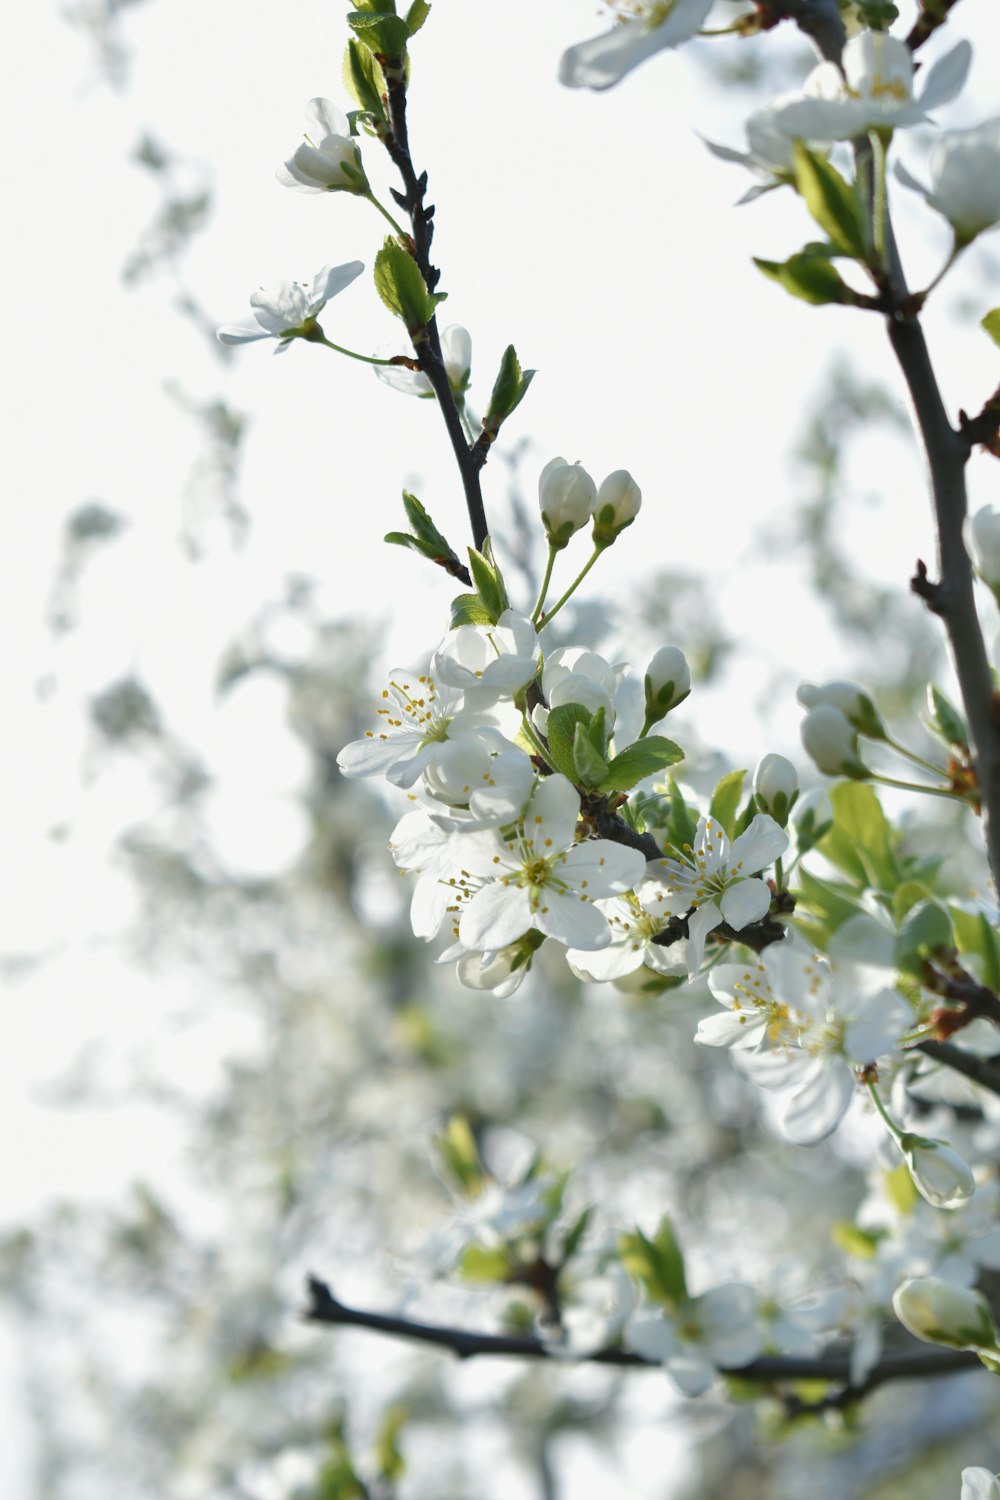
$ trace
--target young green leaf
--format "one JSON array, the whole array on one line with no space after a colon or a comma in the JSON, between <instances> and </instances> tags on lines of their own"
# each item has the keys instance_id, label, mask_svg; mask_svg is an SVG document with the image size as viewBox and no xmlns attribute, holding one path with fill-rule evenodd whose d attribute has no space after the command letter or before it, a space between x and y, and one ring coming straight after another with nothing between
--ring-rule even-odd
<instances>
[{"instance_id":1,"label":"young green leaf","mask_svg":"<svg viewBox=\"0 0 1000 1500\"><path fill-rule=\"evenodd\" d=\"M385 86L381 69L370 51L351 38L348 43L343 62L343 80L346 88L364 111L385 122L387 118L382 98Z\"/></svg>"},{"instance_id":2,"label":"young green leaf","mask_svg":"<svg viewBox=\"0 0 1000 1500\"><path fill-rule=\"evenodd\" d=\"M361 43L378 59L395 60L404 56L409 35L406 21L392 13L382 10L355 10L347 15L347 22Z\"/></svg>"},{"instance_id":3,"label":"young green leaf","mask_svg":"<svg viewBox=\"0 0 1000 1500\"><path fill-rule=\"evenodd\" d=\"M982 318L980 326L986 331L995 344L1000 345L1000 306L990 311Z\"/></svg>"},{"instance_id":4,"label":"young green leaf","mask_svg":"<svg viewBox=\"0 0 1000 1500\"><path fill-rule=\"evenodd\" d=\"M478 593L458 595L451 603L449 629L455 629L464 624L487 625L495 623L490 614L484 606Z\"/></svg>"},{"instance_id":5,"label":"young green leaf","mask_svg":"<svg viewBox=\"0 0 1000 1500\"><path fill-rule=\"evenodd\" d=\"M413 36L423 26L429 15L431 8L430 0L414 0L407 11L406 24L409 35Z\"/></svg>"},{"instance_id":6,"label":"young green leaf","mask_svg":"<svg viewBox=\"0 0 1000 1500\"><path fill-rule=\"evenodd\" d=\"M535 374L534 370L523 371L513 345L509 345L503 355L486 414L483 420L483 428L491 442L495 439L503 422L508 418L523 398Z\"/></svg>"},{"instance_id":7,"label":"young green leaf","mask_svg":"<svg viewBox=\"0 0 1000 1500\"><path fill-rule=\"evenodd\" d=\"M932 683L928 685L928 704L932 727L948 745L967 749L969 744L968 730L961 715L936 685Z\"/></svg>"},{"instance_id":8,"label":"young green leaf","mask_svg":"<svg viewBox=\"0 0 1000 1500\"><path fill-rule=\"evenodd\" d=\"M619 1242L622 1262L624 1269L641 1282L651 1300L674 1306L686 1300L687 1293L684 1258L668 1217L664 1215L654 1237L650 1239L639 1230L622 1236Z\"/></svg>"},{"instance_id":9,"label":"young green leaf","mask_svg":"<svg viewBox=\"0 0 1000 1500\"><path fill-rule=\"evenodd\" d=\"M445 294L430 294L415 260L397 240L391 236L386 238L375 259L374 276L376 289L383 302L391 312L402 320L411 336L420 332L430 320L437 305L445 299Z\"/></svg>"},{"instance_id":10,"label":"young green leaf","mask_svg":"<svg viewBox=\"0 0 1000 1500\"><path fill-rule=\"evenodd\" d=\"M641 780L668 766L676 764L684 759L684 751L671 740L660 736L649 736L628 746L611 760L599 789L604 792L627 792Z\"/></svg>"},{"instance_id":11,"label":"young green leaf","mask_svg":"<svg viewBox=\"0 0 1000 1500\"><path fill-rule=\"evenodd\" d=\"M729 838L733 838L736 818L742 793L746 770L735 770L722 777L714 790L710 804L709 812L711 817L725 832Z\"/></svg>"},{"instance_id":12,"label":"young green leaf","mask_svg":"<svg viewBox=\"0 0 1000 1500\"><path fill-rule=\"evenodd\" d=\"M601 784L608 771L608 762L595 746L588 731L593 728L578 720L574 729L573 750L574 782L586 788L594 788Z\"/></svg>"},{"instance_id":13,"label":"young green leaf","mask_svg":"<svg viewBox=\"0 0 1000 1500\"><path fill-rule=\"evenodd\" d=\"M800 140L794 145L794 165L796 185L811 215L839 252L856 259L865 260L867 251L864 222L854 188L825 157L814 153Z\"/></svg>"},{"instance_id":14,"label":"young green leaf","mask_svg":"<svg viewBox=\"0 0 1000 1500\"><path fill-rule=\"evenodd\" d=\"M569 703L557 707L549 712L547 724L547 736L549 756L556 769L572 781L578 780L574 755L574 747L576 728L579 723L588 729L593 715L581 704Z\"/></svg>"},{"instance_id":15,"label":"young green leaf","mask_svg":"<svg viewBox=\"0 0 1000 1500\"><path fill-rule=\"evenodd\" d=\"M792 295L813 305L856 304L857 296L844 281L826 256L801 252L783 262L773 262L754 257L754 262L764 274L781 285Z\"/></svg>"}]
</instances>

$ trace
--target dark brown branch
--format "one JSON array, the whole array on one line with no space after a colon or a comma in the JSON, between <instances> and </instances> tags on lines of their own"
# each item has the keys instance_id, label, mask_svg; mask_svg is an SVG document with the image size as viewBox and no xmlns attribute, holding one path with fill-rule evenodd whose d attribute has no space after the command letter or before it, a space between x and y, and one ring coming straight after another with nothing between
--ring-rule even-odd
<instances>
[{"instance_id":1,"label":"dark brown branch","mask_svg":"<svg viewBox=\"0 0 1000 1500\"><path fill-rule=\"evenodd\" d=\"M769 30L784 20L792 20L803 33L811 38L823 58L839 65L841 56L847 37L837 0L755 0L758 13L755 24L762 30Z\"/></svg>"},{"instance_id":2,"label":"dark brown branch","mask_svg":"<svg viewBox=\"0 0 1000 1500\"><path fill-rule=\"evenodd\" d=\"M906 44L913 53L926 42L936 29L944 23L957 0L922 0L922 12L906 38Z\"/></svg>"},{"instance_id":3,"label":"dark brown branch","mask_svg":"<svg viewBox=\"0 0 1000 1500\"><path fill-rule=\"evenodd\" d=\"M405 58L381 62L386 80L390 130L384 144L403 181L404 191L392 195L409 217L412 228L412 252L429 291L434 292L442 274L430 260L434 207L426 203L427 173L418 174L413 164L408 137ZM475 548L481 550L489 533L480 480L480 473L487 453L470 450L444 362L436 316L432 316L426 327L426 340L415 346L422 370L432 387L442 414L461 477Z\"/></svg>"},{"instance_id":4,"label":"dark brown branch","mask_svg":"<svg viewBox=\"0 0 1000 1500\"><path fill-rule=\"evenodd\" d=\"M926 1378L980 1367L977 1356L965 1351L930 1349L915 1345L909 1353L885 1355L861 1385L851 1386L849 1352L810 1357L764 1356L743 1367L721 1373L768 1386L799 1380L826 1380L844 1387L832 1400L848 1406L878 1386L897 1379ZM564 1351L537 1338L480 1333L350 1308L334 1296L325 1282L311 1275L307 1280L309 1301L303 1318L330 1326L357 1327L446 1349L461 1359L476 1357L518 1357L567 1361ZM624 1368L658 1369L659 1363L624 1349L614 1347L573 1356L575 1363L593 1363Z\"/></svg>"},{"instance_id":5,"label":"dark brown branch","mask_svg":"<svg viewBox=\"0 0 1000 1500\"><path fill-rule=\"evenodd\" d=\"M970 418L965 411L959 411L959 428L960 434L966 445L968 456L976 445L981 445L995 456L1000 456L1000 387L999 385L977 415Z\"/></svg>"},{"instance_id":6,"label":"dark brown branch","mask_svg":"<svg viewBox=\"0 0 1000 1500\"><path fill-rule=\"evenodd\" d=\"M929 1040L918 1044L917 1049L942 1065L947 1066L1000 1097L1000 1067L994 1059L985 1059L967 1052L951 1043Z\"/></svg>"}]
</instances>

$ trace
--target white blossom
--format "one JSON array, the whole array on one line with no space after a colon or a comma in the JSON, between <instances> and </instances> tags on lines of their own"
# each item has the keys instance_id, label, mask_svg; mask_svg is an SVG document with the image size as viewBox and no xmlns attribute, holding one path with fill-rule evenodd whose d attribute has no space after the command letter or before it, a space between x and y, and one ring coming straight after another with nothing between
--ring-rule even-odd
<instances>
[{"instance_id":1,"label":"white blossom","mask_svg":"<svg viewBox=\"0 0 1000 1500\"><path fill-rule=\"evenodd\" d=\"M965 543L976 572L990 587L1000 587L1000 511L994 505L986 505L967 518L964 531Z\"/></svg>"},{"instance_id":2,"label":"white blossom","mask_svg":"<svg viewBox=\"0 0 1000 1500\"><path fill-rule=\"evenodd\" d=\"M383 773L394 786L411 787L433 757L438 747L447 740L493 723L489 711L464 708L462 692L446 685L439 689L431 672L412 674L404 669L395 669L381 695L382 701L375 713L382 723L378 729L366 731L364 737L347 745L336 758L343 776L361 778Z\"/></svg>"},{"instance_id":3,"label":"white blossom","mask_svg":"<svg viewBox=\"0 0 1000 1500\"><path fill-rule=\"evenodd\" d=\"M628 1320L625 1329L625 1344L648 1359L661 1362L680 1391L687 1396L701 1395L714 1383L719 1369L739 1369L759 1357L763 1350L763 1336L758 1318L756 1294L750 1285L734 1281L715 1288L699 1296L682 1300L673 1308L644 1309Z\"/></svg>"},{"instance_id":4,"label":"white blossom","mask_svg":"<svg viewBox=\"0 0 1000 1500\"><path fill-rule=\"evenodd\" d=\"M715 0L610 0L619 15L618 24L610 31L568 49L560 60L559 79L566 86L605 89L619 82L627 73L660 50L676 47L693 36L700 29Z\"/></svg>"},{"instance_id":5,"label":"white blossom","mask_svg":"<svg viewBox=\"0 0 1000 1500\"><path fill-rule=\"evenodd\" d=\"M284 164L277 169L276 175L282 184L298 191L311 192L344 191L363 194L370 190L357 143L351 138L348 118L327 98L311 99L306 107L307 131L304 142Z\"/></svg>"},{"instance_id":6,"label":"white blossom","mask_svg":"<svg viewBox=\"0 0 1000 1500\"><path fill-rule=\"evenodd\" d=\"M726 834L711 818L703 817L698 822L694 845L677 857L651 863L638 896L644 909L655 915L685 916L688 912L689 972L693 974L700 965L707 935L724 921L737 931L764 917L770 908L771 892L764 880L755 876L788 848L788 837L771 817L758 813L746 831L731 844Z\"/></svg>"},{"instance_id":7,"label":"white blossom","mask_svg":"<svg viewBox=\"0 0 1000 1500\"><path fill-rule=\"evenodd\" d=\"M738 202L748 203L770 190L794 180L794 148L797 137L782 126L779 116L785 105L801 97L797 94L786 93L779 96L766 105L753 111L746 120L745 129L748 149L745 153L710 141L704 142L718 159L742 165L760 180L758 185L751 187Z\"/></svg>"},{"instance_id":8,"label":"white blossom","mask_svg":"<svg viewBox=\"0 0 1000 1500\"><path fill-rule=\"evenodd\" d=\"M595 903L608 919L612 934L610 946L600 950L586 951L570 948L567 952L567 962L578 977L597 982L619 980L644 966L661 975L678 976L687 973L687 942L683 938L667 946L656 943L656 938L670 919L666 916L654 916L643 909L634 893L630 893Z\"/></svg>"},{"instance_id":9,"label":"white blossom","mask_svg":"<svg viewBox=\"0 0 1000 1500\"><path fill-rule=\"evenodd\" d=\"M355 261L336 266L328 265L317 274L310 287L303 283L282 281L267 289L261 288L249 298L256 320L253 324L221 326L217 331L219 342L234 345L266 338L279 339L278 349L283 349L291 338L310 331L308 327L331 299L357 278L364 270L363 263Z\"/></svg>"},{"instance_id":10,"label":"white blossom","mask_svg":"<svg viewBox=\"0 0 1000 1500\"><path fill-rule=\"evenodd\" d=\"M786 104L777 116L778 127L799 138L826 141L851 139L871 129L889 129L924 122L928 111L952 100L965 83L971 60L971 46L964 39L922 75L923 84L920 95L914 96L912 56L904 41L881 31L865 31L847 41L842 58L843 73L834 62L823 61L806 79L799 99Z\"/></svg>"},{"instance_id":11,"label":"white blossom","mask_svg":"<svg viewBox=\"0 0 1000 1500\"><path fill-rule=\"evenodd\" d=\"M962 1472L962 1484L960 1500L1000 1500L1000 1481L991 1470L980 1467L965 1467Z\"/></svg>"},{"instance_id":12,"label":"white blossom","mask_svg":"<svg viewBox=\"0 0 1000 1500\"><path fill-rule=\"evenodd\" d=\"M857 732L842 712L830 704L821 704L807 713L799 729L803 746L820 771L831 776L844 775L862 778L871 774L860 759Z\"/></svg>"},{"instance_id":13,"label":"white blossom","mask_svg":"<svg viewBox=\"0 0 1000 1500\"><path fill-rule=\"evenodd\" d=\"M540 472L538 489L540 510L550 546L560 549L566 545L570 537L590 520L597 496L597 487L589 474L579 463L569 464L560 456L549 461Z\"/></svg>"},{"instance_id":14,"label":"white blossom","mask_svg":"<svg viewBox=\"0 0 1000 1500\"><path fill-rule=\"evenodd\" d=\"M465 690L483 689L498 695L513 696L534 679L540 665L541 654L536 629L530 619L508 608L494 625L463 625L449 632L435 654L432 669L440 682ZM484 701L481 693L477 701Z\"/></svg>"},{"instance_id":15,"label":"white blossom","mask_svg":"<svg viewBox=\"0 0 1000 1500\"><path fill-rule=\"evenodd\" d=\"M641 877L646 864L640 852L606 840L575 841L580 798L565 776L553 775L540 783L517 829L508 838L486 833L470 835L462 841L463 869L487 882L471 897L460 919L459 939L468 949L496 952L533 928L565 944L587 950L606 947L612 939L607 917L594 905L595 899L629 890Z\"/></svg>"},{"instance_id":16,"label":"white blossom","mask_svg":"<svg viewBox=\"0 0 1000 1500\"><path fill-rule=\"evenodd\" d=\"M892 1301L897 1317L909 1331L922 1340L957 1348L996 1349L997 1331L989 1305L979 1292L959 1287L932 1277L906 1279L895 1291Z\"/></svg>"},{"instance_id":17,"label":"white blossom","mask_svg":"<svg viewBox=\"0 0 1000 1500\"><path fill-rule=\"evenodd\" d=\"M946 132L937 138L931 147L928 163L932 187L928 190L898 161L895 166L895 175L904 185L921 193L929 205L950 222L960 243L967 244L979 234L1000 222L1000 116L971 129Z\"/></svg>"},{"instance_id":18,"label":"white blossom","mask_svg":"<svg viewBox=\"0 0 1000 1500\"><path fill-rule=\"evenodd\" d=\"M467 390L471 371L471 335L462 325L454 324L444 328L440 336L443 363L452 391L461 396ZM429 380L423 372L400 365L380 365L372 367L378 379L401 393L422 398L434 398L434 392ZM382 358L391 355L399 346L387 345L378 350Z\"/></svg>"}]
</instances>

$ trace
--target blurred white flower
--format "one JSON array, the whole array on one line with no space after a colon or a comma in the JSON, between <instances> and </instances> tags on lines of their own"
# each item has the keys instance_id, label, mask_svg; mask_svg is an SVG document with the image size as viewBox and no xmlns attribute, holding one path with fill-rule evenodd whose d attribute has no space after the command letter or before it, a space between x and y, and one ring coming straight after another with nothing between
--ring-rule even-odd
<instances>
[{"instance_id":1,"label":"blurred white flower","mask_svg":"<svg viewBox=\"0 0 1000 1500\"><path fill-rule=\"evenodd\" d=\"M676 47L693 36L700 29L715 0L608 0L619 14L618 24L610 31L569 48L563 55L559 69L560 82L570 87L607 88L619 82L627 73L660 50Z\"/></svg>"},{"instance_id":2,"label":"blurred white flower","mask_svg":"<svg viewBox=\"0 0 1000 1500\"><path fill-rule=\"evenodd\" d=\"M285 348L290 340L297 336L307 336L313 323L328 301L344 289L364 271L364 264L356 261L337 266L327 265L314 278L311 288L303 283L282 281L267 289L261 288L249 298L256 321L251 324L222 326L217 331L217 337L223 344L232 345L268 338L279 339L279 350Z\"/></svg>"},{"instance_id":3,"label":"blurred white flower","mask_svg":"<svg viewBox=\"0 0 1000 1500\"><path fill-rule=\"evenodd\" d=\"M932 145L928 159L931 187L926 189L899 161L895 166L895 175L904 185L921 193L929 205L947 219L954 229L957 241L966 245L979 234L1000 222L1000 116L973 128L943 133Z\"/></svg>"}]
</instances>

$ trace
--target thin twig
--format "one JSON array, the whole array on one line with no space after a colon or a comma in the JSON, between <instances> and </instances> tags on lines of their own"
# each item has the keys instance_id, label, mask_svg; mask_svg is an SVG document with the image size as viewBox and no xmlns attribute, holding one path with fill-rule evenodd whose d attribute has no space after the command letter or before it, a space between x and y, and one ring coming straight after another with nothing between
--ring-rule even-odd
<instances>
[{"instance_id":1,"label":"thin twig","mask_svg":"<svg viewBox=\"0 0 1000 1500\"><path fill-rule=\"evenodd\" d=\"M917 1049L935 1061L956 1071L994 1094L1000 1096L1000 1068L993 1059L985 1059L971 1054L951 1043L929 1040L918 1044Z\"/></svg>"},{"instance_id":2,"label":"thin twig","mask_svg":"<svg viewBox=\"0 0 1000 1500\"><path fill-rule=\"evenodd\" d=\"M755 0L758 14L756 24L763 30L770 29L784 20L792 20L803 33L811 38L824 59L839 64L847 37L837 0Z\"/></svg>"},{"instance_id":3,"label":"thin twig","mask_svg":"<svg viewBox=\"0 0 1000 1500\"><path fill-rule=\"evenodd\" d=\"M303 1316L308 1321L334 1326L359 1327L410 1341L431 1344L464 1359L476 1357L518 1357L584 1364L594 1363L622 1368L661 1369L661 1363L617 1346L590 1352L569 1354L560 1346L533 1337L477 1333L444 1325L426 1323L349 1307L334 1296L326 1283L311 1275L307 1280L309 1302ZM739 1368L720 1373L769 1386L791 1381L824 1380L844 1387L832 1400L839 1405L849 1405L880 1385L901 1378L927 1378L980 1367L978 1358L970 1352L914 1346L911 1352L885 1355L862 1382L852 1386L849 1351L813 1357L767 1355Z\"/></svg>"},{"instance_id":4,"label":"thin twig","mask_svg":"<svg viewBox=\"0 0 1000 1500\"><path fill-rule=\"evenodd\" d=\"M957 0L923 0L922 12L906 38L906 45L913 53L926 42L936 29L944 23Z\"/></svg>"},{"instance_id":5,"label":"thin twig","mask_svg":"<svg viewBox=\"0 0 1000 1500\"><path fill-rule=\"evenodd\" d=\"M440 279L440 272L430 261L434 208L426 203L427 173L417 174L410 151L406 110L407 101L405 59L383 61L383 71L386 78L390 131L385 140L386 148L402 179L405 191L401 194L393 191L393 197L409 216L413 233L413 255L430 292L434 291ZM481 550L489 534L480 481L480 471L486 459L486 452L473 452L467 442L460 415L444 362L436 316L432 316L426 327L426 341L417 349L421 368L432 387L442 414L461 477L475 548Z\"/></svg>"}]
</instances>

